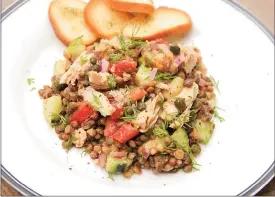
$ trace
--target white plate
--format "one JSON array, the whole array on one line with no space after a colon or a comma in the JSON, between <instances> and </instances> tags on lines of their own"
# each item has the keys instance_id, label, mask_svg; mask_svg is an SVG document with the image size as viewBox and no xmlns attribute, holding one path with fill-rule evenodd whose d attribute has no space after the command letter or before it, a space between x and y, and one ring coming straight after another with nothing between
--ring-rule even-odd
<instances>
[{"instance_id":1,"label":"white plate","mask_svg":"<svg viewBox=\"0 0 275 197\"><path fill-rule=\"evenodd\" d=\"M268 37L259 24L252 21L244 11L230 3L219 0L155 0L156 5L164 5L186 10L192 17L194 24L193 30L185 41L196 45L201 49L204 61L209 69L209 74L220 80L219 106L227 110L221 113L226 121L221 124L217 124L213 137L208 145L204 147L202 153L198 158L198 162L202 165L199 171L188 174L180 173L172 174L154 175L150 172L145 171L142 176L134 176L131 180L126 180L117 175L114 182L107 178L106 174L92 163L88 156L81 158L81 150L73 150L67 155L61 147L60 142L54 131L47 126L42 115L42 102L39 98L36 91L31 92L25 80L30 77L35 78L35 87L39 88L50 82L54 61L62 56L63 46L54 34L47 17L48 0L39 1L31 0L22 5L25 1L18 3L5 12L5 17L12 12L2 23L2 114L2 169L6 178L22 192L26 194L59 195L166 195L223 195L254 194L273 177L274 168L274 46L272 38ZM19 5L17 11L13 10Z\"/></svg>"}]
</instances>

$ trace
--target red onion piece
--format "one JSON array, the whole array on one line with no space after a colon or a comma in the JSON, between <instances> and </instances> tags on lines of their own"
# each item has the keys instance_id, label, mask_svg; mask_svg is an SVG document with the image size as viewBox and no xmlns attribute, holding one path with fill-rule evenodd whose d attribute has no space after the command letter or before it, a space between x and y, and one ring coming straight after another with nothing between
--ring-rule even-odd
<instances>
[{"instance_id":1,"label":"red onion piece","mask_svg":"<svg viewBox=\"0 0 275 197\"><path fill-rule=\"evenodd\" d=\"M100 72L107 72L108 70L109 65L109 61L108 61L104 59L102 59L99 64L100 64Z\"/></svg>"},{"instance_id":2,"label":"red onion piece","mask_svg":"<svg viewBox=\"0 0 275 197\"><path fill-rule=\"evenodd\" d=\"M158 69L157 68L153 68L150 75L150 79L153 80L154 80L155 77Z\"/></svg>"},{"instance_id":3,"label":"red onion piece","mask_svg":"<svg viewBox=\"0 0 275 197\"><path fill-rule=\"evenodd\" d=\"M104 168L105 166L106 160L107 158L105 154L100 154L99 157L99 164L101 168Z\"/></svg>"},{"instance_id":4,"label":"red onion piece","mask_svg":"<svg viewBox=\"0 0 275 197\"><path fill-rule=\"evenodd\" d=\"M181 64L182 64L184 60L183 59L181 56L177 56L174 61L174 65L177 67Z\"/></svg>"}]
</instances>

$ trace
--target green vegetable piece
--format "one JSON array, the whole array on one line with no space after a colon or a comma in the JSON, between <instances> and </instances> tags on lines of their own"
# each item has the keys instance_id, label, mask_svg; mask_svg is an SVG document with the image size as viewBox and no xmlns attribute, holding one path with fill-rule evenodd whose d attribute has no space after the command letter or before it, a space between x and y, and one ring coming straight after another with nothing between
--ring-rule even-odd
<instances>
[{"instance_id":1,"label":"green vegetable piece","mask_svg":"<svg viewBox=\"0 0 275 197\"><path fill-rule=\"evenodd\" d=\"M124 171L126 169L131 165L133 161L127 158L115 158L110 155L107 157L106 166L105 168L107 172L112 173L120 173Z\"/></svg>"},{"instance_id":2,"label":"green vegetable piece","mask_svg":"<svg viewBox=\"0 0 275 197\"><path fill-rule=\"evenodd\" d=\"M175 102L174 103L179 112L179 113L183 113L185 111L186 107L185 99L183 98L176 98Z\"/></svg>"},{"instance_id":3,"label":"green vegetable piece","mask_svg":"<svg viewBox=\"0 0 275 197\"><path fill-rule=\"evenodd\" d=\"M66 60L60 60L56 62L54 66L54 75L61 75L65 73L66 71L65 67L66 69Z\"/></svg>"},{"instance_id":4,"label":"green vegetable piece","mask_svg":"<svg viewBox=\"0 0 275 197\"><path fill-rule=\"evenodd\" d=\"M164 93L163 93L166 98L173 97L177 96L182 90L184 85L182 84L184 84L184 80L180 77L176 77L171 75L171 77L175 77L169 84L169 89L168 91L164 91ZM169 77L167 76L164 76L161 78L165 77Z\"/></svg>"},{"instance_id":5,"label":"green vegetable piece","mask_svg":"<svg viewBox=\"0 0 275 197\"><path fill-rule=\"evenodd\" d=\"M170 47L170 51L175 55L176 55L176 56L180 54L181 50L179 46L175 45L171 45Z\"/></svg>"},{"instance_id":6,"label":"green vegetable piece","mask_svg":"<svg viewBox=\"0 0 275 197\"><path fill-rule=\"evenodd\" d=\"M46 120L49 125L52 126L56 125L60 120L60 118L59 114L62 108L62 101L60 96L53 96L49 98L44 100L43 103L43 113Z\"/></svg>"},{"instance_id":7,"label":"green vegetable piece","mask_svg":"<svg viewBox=\"0 0 275 197\"><path fill-rule=\"evenodd\" d=\"M151 70L143 65L142 64L139 68L137 73L136 74L136 84L139 86L150 86L150 83L151 85L153 81L150 78Z\"/></svg>"},{"instance_id":8,"label":"green vegetable piece","mask_svg":"<svg viewBox=\"0 0 275 197\"><path fill-rule=\"evenodd\" d=\"M134 108L133 110L132 106L127 106L124 110L124 115L127 116L125 117L130 116L134 114Z\"/></svg>"},{"instance_id":9,"label":"green vegetable piece","mask_svg":"<svg viewBox=\"0 0 275 197\"><path fill-rule=\"evenodd\" d=\"M97 59L95 57L91 57L90 59L90 63L93 65L95 65L97 63Z\"/></svg>"},{"instance_id":10,"label":"green vegetable piece","mask_svg":"<svg viewBox=\"0 0 275 197\"><path fill-rule=\"evenodd\" d=\"M204 144L207 144L209 141L211 137L215 126L213 122L205 121L199 120L201 119L197 119L191 123L194 129L191 134L192 136L198 140L198 142L200 142Z\"/></svg>"},{"instance_id":11,"label":"green vegetable piece","mask_svg":"<svg viewBox=\"0 0 275 197\"><path fill-rule=\"evenodd\" d=\"M115 76L111 75L109 76L107 76L107 82L110 89L115 89L116 87L116 81Z\"/></svg>"},{"instance_id":12,"label":"green vegetable piece","mask_svg":"<svg viewBox=\"0 0 275 197\"><path fill-rule=\"evenodd\" d=\"M175 141L177 144L178 145L184 150L188 152L190 149L189 144L189 140L188 136L186 132L183 128L180 128L176 130L171 137L173 141Z\"/></svg>"},{"instance_id":13,"label":"green vegetable piece","mask_svg":"<svg viewBox=\"0 0 275 197\"><path fill-rule=\"evenodd\" d=\"M199 154L201 152L201 148L199 144L192 144L191 147L192 152L195 156Z\"/></svg>"},{"instance_id":14,"label":"green vegetable piece","mask_svg":"<svg viewBox=\"0 0 275 197\"><path fill-rule=\"evenodd\" d=\"M84 45L82 37L84 37L82 36L80 37L79 37L73 40L67 48L66 51L67 49L68 53L70 53L72 57L72 59L76 59L80 54L86 50L86 46Z\"/></svg>"},{"instance_id":15,"label":"green vegetable piece","mask_svg":"<svg viewBox=\"0 0 275 197\"><path fill-rule=\"evenodd\" d=\"M142 111L146 109L146 104L143 102L141 102L137 104L137 109L140 111Z\"/></svg>"}]
</instances>

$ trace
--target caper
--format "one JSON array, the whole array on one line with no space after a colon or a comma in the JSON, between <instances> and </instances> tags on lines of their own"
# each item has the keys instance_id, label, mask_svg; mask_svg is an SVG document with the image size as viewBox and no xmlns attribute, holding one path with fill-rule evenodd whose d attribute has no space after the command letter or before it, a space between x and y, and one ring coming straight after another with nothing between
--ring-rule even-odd
<instances>
[{"instance_id":1,"label":"caper","mask_svg":"<svg viewBox=\"0 0 275 197\"><path fill-rule=\"evenodd\" d=\"M171 45L170 47L170 51L175 55L179 55L181 50L179 46L175 45Z\"/></svg>"},{"instance_id":2,"label":"caper","mask_svg":"<svg viewBox=\"0 0 275 197\"><path fill-rule=\"evenodd\" d=\"M133 115L134 114L134 110L133 109L131 106L127 106L124 110L124 114L127 115Z\"/></svg>"},{"instance_id":3,"label":"caper","mask_svg":"<svg viewBox=\"0 0 275 197\"><path fill-rule=\"evenodd\" d=\"M185 99L183 98L177 98L174 103L176 107L179 111L179 113L183 113L186 108L186 106Z\"/></svg>"},{"instance_id":4,"label":"caper","mask_svg":"<svg viewBox=\"0 0 275 197\"><path fill-rule=\"evenodd\" d=\"M97 59L95 57L91 57L90 59L90 63L93 65L95 65L97 63Z\"/></svg>"},{"instance_id":5,"label":"caper","mask_svg":"<svg viewBox=\"0 0 275 197\"><path fill-rule=\"evenodd\" d=\"M56 88L57 88L58 91L62 91L67 87L69 86L66 84L58 84Z\"/></svg>"},{"instance_id":6,"label":"caper","mask_svg":"<svg viewBox=\"0 0 275 197\"><path fill-rule=\"evenodd\" d=\"M146 109L146 104L143 102L141 102L137 104L137 109L140 111L142 111Z\"/></svg>"},{"instance_id":7,"label":"caper","mask_svg":"<svg viewBox=\"0 0 275 197\"><path fill-rule=\"evenodd\" d=\"M201 148L199 144L192 144L191 147L192 152L195 156L199 154L201 152Z\"/></svg>"},{"instance_id":8,"label":"caper","mask_svg":"<svg viewBox=\"0 0 275 197\"><path fill-rule=\"evenodd\" d=\"M99 65L95 64L96 65L92 65L92 71L94 71L99 72L100 68Z\"/></svg>"}]
</instances>

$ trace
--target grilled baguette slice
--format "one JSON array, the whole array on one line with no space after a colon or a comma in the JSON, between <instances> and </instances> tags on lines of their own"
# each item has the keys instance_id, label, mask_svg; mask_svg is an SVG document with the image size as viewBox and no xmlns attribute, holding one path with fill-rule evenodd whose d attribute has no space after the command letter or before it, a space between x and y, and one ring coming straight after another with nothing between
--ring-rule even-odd
<instances>
[{"instance_id":1,"label":"grilled baguette slice","mask_svg":"<svg viewBox=\"0 0 275 197\"><path fill-rule=\"evenodd\" d=\"M98 38L96 34L91 31L86 25L84 19L84 9L87 4L81 0L53 0L50 5L48 10L48 14L50 22L57 36L65 45L69 45L71 41L78 37L83 36L83 41L85 45L89 45L93 43Z\"/></svg>"},{"instance_id":2,"label":"grilled baguette slice","mask_svg":"<svg viewBox=\"0 0 275 197\"><path fill-rule=\"evenodd\" d=\"M156 9L152 15L140 14L133 14L125 12L114 10L108 5L108 0L91 0L87 5L84 12L84 16L86 23L90 28L94 32L98 35L103 38L111 38L121 33L125 36L132 37L139 39L154 39L166 36L173 35L183 35L187 34L190 30L192 26L191 18L186 12L177 9L165 7L160 7Z\"/></svg>"}]
</instances>

